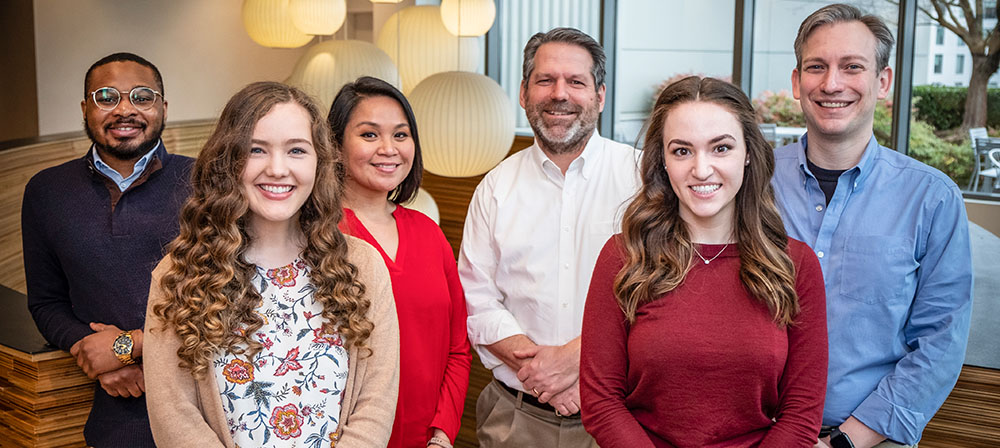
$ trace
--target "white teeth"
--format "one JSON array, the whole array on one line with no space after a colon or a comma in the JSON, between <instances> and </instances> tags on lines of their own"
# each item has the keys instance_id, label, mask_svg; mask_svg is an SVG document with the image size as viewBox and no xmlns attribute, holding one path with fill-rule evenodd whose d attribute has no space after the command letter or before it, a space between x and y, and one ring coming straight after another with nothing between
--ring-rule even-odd
<instances>
[{"instance_id":1,"label":"white teeth","mask_svg":"<svg viewBox=\"0 0 1000 448\"><path fill-rule=\"evenodd\" d=\"M711 185L696 185L691 187L696 193L703 194L707 194L715 191L720 188L721 188L721 184L715 184Z\"/></svg>"},{"instance_id":2,"label":"white teeth","mask_svg":"<svg viewBox=\"0 0 1000 448\"><path fill-rule=\"evenodd\" d=\"M849 104L846 102L820 102L821 107L834 108L840 108L845 107Z\"/></svg>"},{"instance_id":3,"label":"white teeth","mask_svg":"<svg viewBox=\"0 0 1000 448\"><path fill-rule=\"evenodd\" d=\"M284 193L291 191L293 187L291 186L283 186L263 185L259 186L266 191L277 194Z\"/></svg>"}]
</instances>

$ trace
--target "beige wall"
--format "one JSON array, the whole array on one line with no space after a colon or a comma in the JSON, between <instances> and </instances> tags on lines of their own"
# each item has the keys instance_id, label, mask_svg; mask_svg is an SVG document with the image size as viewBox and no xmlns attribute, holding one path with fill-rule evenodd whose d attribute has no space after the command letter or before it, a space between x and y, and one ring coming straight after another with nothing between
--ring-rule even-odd
<instances>
[{"instance_id":1,"label":"beige wall","mask_svg":"<svg viewBox=\"0 0 1000 448\"><path fill-rule=\"evenodd\" d=\"M969 199L965 200L967 212L969 220L981 226L987 230L1000 237L1000 203L993 201L986 201L980 200Z\"/></svg>"},{"instance_id":2,"label":"beige wall","mask_svg":"<svg viewBox=\"0 0 1000 448\"><path fill-rule=\"evenodd\" d=\"M34 0L35 45L37 69L39 133L43 135L81 129L81 113L79 104L83 96L83 77L90 64L112 52L127 51L139 54L158 66L164 78L169 121L209 118L218 115L228 98L249 82L261 80L281 81L289 75L303 49L269 49L253 43L243 28L241 14L242 0Z\"/></svg>"}]
</instances>

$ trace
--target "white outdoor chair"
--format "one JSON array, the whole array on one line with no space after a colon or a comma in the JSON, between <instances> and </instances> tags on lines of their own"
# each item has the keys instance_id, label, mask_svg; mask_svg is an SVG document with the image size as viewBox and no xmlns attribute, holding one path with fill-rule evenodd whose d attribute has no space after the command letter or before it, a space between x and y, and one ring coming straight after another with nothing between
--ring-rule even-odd
<instances>
[{"instance_id":1,"label":"white outdoor chair","mask_svg":"<svg viewBox=\"0 0 1000 448\"><path fill-rule=\"evenodd\" d=\"M981 161L980 152L976 142L980 139L988 139L987 129L985 127L969 128L970 142L972 152L974 156L974 169L970 178L967 188L968 191L975 191L975 187L978 187L979 172L981 167Z\"/></svg>"}]
</instances>

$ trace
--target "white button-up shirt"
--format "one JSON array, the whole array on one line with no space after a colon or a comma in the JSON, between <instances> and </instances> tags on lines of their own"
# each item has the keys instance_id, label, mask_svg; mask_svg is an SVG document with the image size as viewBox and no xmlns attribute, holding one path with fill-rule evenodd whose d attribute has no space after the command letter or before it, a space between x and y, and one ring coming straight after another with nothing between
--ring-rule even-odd
<instances>
[{"instance_id":1,"label":"white button-up shirt","mask_svg":"<svg viewBox=\"0 0 1000 448\"><path fill-rule=\"evenodd\" d=\"M562 345L580 335L585 301L596 259L607 240L619 231L622 213L641 185L638 170L640 152L629 146L600 137L595 131L581 155L572 162L564 175L536 144L509 157L488 173L476 189L466 218L459 262L459 273L467 297L469 338L484 364L497 379L514 388L524 390L514 371L482 346L522 333L539 345Z\"/></svg>"}]
</instances>

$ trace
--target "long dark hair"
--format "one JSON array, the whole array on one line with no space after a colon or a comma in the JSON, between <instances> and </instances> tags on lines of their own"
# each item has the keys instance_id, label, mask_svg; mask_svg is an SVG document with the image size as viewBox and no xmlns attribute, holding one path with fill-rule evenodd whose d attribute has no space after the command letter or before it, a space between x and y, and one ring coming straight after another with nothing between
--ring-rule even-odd
<instances>
[{"instance_id":1,"label":"long dark hair","mask_svg":"<svg viewBox=\"0 0 1000 448\"><path fill-rule=\"evenodd\" d=\"M366 98L381 96L393 99L399 103L406 117L414 144L414 154L410 172L398 186L388 194L387 199L396 204L404 203L412 199L416 193L421 183L423 170L421 148L414 114L410 105L405 96L397 89L390 84L378 78L364 76L359 78L354 82L344 85L335 97L327 118L331 129L333 140L341 153L343 152L344 132L355 108ZM346 174L346 170L342 162L337 164L337 171L342 181Z\"/></svg>"},{"instance_id":2,"label":"long dark hair","mask_svg":"<svg viewBox=\"0 0 1000 448\"><path fill-rule=\"evenodd\" d=\"M650 115L641 164L642 189L625 211L622 228L625 265L615 278L614 291L629 322L634 322L636 309L678 287L684 279L692 264L693 248L688 229L679 212L679 200L673 190L664 165L663 125L670 112L680 104L701 101L717 104L731 112L741 124L746 144L749 165L744 170L742 186L735 196L735 235L741 257L740 278L752 296L767 305L778 325L791 324L799 309L795 285L794 265L786 252L787 236L775 203L770 180L774 170L774 154L757 125L751 103L744 93L730 83L715 79L692 76L670 85L660 94Z\"/></svg>"}]
</instances>

